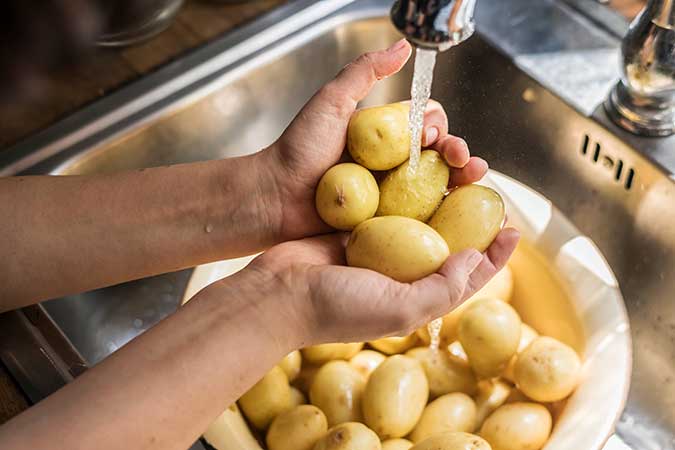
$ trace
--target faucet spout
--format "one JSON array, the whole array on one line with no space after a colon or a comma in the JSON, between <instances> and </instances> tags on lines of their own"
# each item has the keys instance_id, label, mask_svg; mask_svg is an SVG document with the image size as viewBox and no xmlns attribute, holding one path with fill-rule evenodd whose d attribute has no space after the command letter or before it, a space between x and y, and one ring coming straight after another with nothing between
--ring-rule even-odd
<instances>
[{"instance_id":1,"label":"faucet spout","mask_svg":"<svg viewBox=\"0 0 675 450\"><path fill-rule=\"evenodd\" d=\"M468 39L474 33L474 24L473 17L476 0L397 0L394 4L391 11L391 19L396 28L415 46L443 51Z\"/></svg>"}]
</instances>

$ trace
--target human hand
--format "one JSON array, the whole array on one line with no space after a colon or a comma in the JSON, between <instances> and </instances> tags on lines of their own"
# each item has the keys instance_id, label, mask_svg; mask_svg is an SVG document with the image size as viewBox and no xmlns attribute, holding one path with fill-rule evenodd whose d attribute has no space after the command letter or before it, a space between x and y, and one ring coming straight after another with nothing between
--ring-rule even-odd
<instances>
[{"instance_id":1,"label":"human hand","mask_svg":"<svg viewBox=\"0 0 675 450\"><path fill-rule=\"evenodd\" d=\"M348 123L359 101L365 97L377 81L399 72L410 56L411 46L403 39L387 50L363 55L347 66L330 82L320 89L301 111L277 142L263 152L264 162L270 169L272 179L276 180L277 202L271 208L272 214L278 217L279 241L296 239L329 231L329 227L321 221L314 207L314 190L322 175L340 160L345 148ZM448 134L448 121L442 106L434 101L430 101L425 114L422 140L424 147L434 149L443 155L451 169L450 184L454 186L478 181L487 172L487 163L478 157L470 157L467 145L462 139Z\"/></svg>"}]
</instances>

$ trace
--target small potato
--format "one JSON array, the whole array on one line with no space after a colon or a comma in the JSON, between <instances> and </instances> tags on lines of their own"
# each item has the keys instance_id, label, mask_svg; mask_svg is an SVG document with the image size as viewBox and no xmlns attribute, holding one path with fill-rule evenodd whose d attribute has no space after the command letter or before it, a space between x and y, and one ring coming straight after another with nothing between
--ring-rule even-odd
<instances>
[{"instance_id":1,"label":"small potato","mask_svg":"<svg viewBox=\"0 0 675 450\"><path fill-rule=\"evenodd\" d=\"M508 384L500 380L482 380L478 386L478 393L475 398L476 410L476 428L479 429L486 418L494 411L506 402L512 391L512 387Z\"/></svg>"},{"instance_id":2,"label":"small potato","mask_svg":"<svg viewBox=\"0 0 675 450\"><path fill-rule=\"evenodd\" d=\"M356 162L369 169L379 171L391 169L398 166L408 159L410 150L410 137L408 123L409 105L400 103L396 103L381 106L362 109L353 114L348 126L347 137L347 145L349 153Z\"/></svg>"},{"instance_id":3,"label":"small potato","mask_svg":"<svg viewBox=\"0 0 675 450\"><path fill-rule=\"evenodd\" d=\"M487 187L472 184L462 186L453 190L445 199L429 221L429 225L440 233L447 242L451 255L470 248L484 252L496 237L505 222L505 207L501 196L495 191Z\"/></svg>"},{"instance_id":4,"label":"small potato","mask_svg":"<svg viewBox=\"0 0 675 450\"><path fill-rule=\"evenodd\" d=\"M502 375L506 379L514 383L515 383L515 376L514 372L515 368L515 363L519 354L539 335L533 328L526 324L522 322L521 329L521 335L517 351L517 354L512 357Z\"/></svg>"},{"instance_id":5,"label":"small potato","mask_svg":"<svg viewBox=\"0 0 675 450\"><path fill-rule=\"evenodd\" d=\"M447 190L449 178L449 168L443 159L436 151L426 150L421 153L420 160L416 171L413 175L409 171L409 161L390 171L380 184L380 200L376 216L388 216L392 215L409 217L424 222L428 221L440 204Z\"/></svg>"},{"instance_id":6,"label":"small potato","mask_svg":"<svg viewBox=\"0 0 675 450\"><path fill-rule=\"evenodd\" d=\"M351 230L361 222L374 216L379 202L379 189L373 175L366 169L358 164L344 163L332 167L323 175L316 189L315 202L316 209L321 219L329 225L340 230Z\"/></svg>"},{"instance_id":7,"label":"small potato","mask_svg":"<svg viewBox=\"0 0 675 450\"><path fill-rule=\"evenodd\" d=\"M266 429L274 418L281 413L291 408L291 394L290 387L287 376L279 366L274 366L266 375L245 393L239 398L239 405L247 418L257 429L262 430Z\"/></svg>"},{"instance_id":8,"label":"small potato","mask_svg":"<svg viewBox=\"0 0 675 450\"><path fill-rule=\"evenodd\" d=\"M413 446L410 450L492 450L489 444L482 438L473 434L462 432L447 432L434 435Z\"/></svg>"},{"instance_id":9,"label":"small potato","mask_svg":"<svg viewBox=\"0 0 675 450\"><path fill-rule=\"evenodd\" d=\"M362 421L362 414L361 410L362 398L366 382L362 375L351 365L345 361L331 361L322 366L318 372L310 389L309 399L312 404L318 407L325 413L329 427L346 422Z\"/></svg>"},{"instance_id":10,"label":"small potato","mask_svg":"<svg viewBox=\"0 0 675 450\"><path fill-rule=\"evenodd\" d=\"M305 396L301 390L293 386L291 386L291 403L292 407L296 407L307 403L307 400Z\"/></svg>"},{"instance_id":11,"label":"small potato","mask_svg":"<svg viewBox=\"0 0 675 450\"><path fill-rule=\"evenodd\" d=\"M476 406L473 400L465 394L461 393L454 393L444 395L429 403L424 410L420 419L409 437L415 444L437 433L457 431L470 432L475 429L476 417Z\"/></svg>"},{"instance_id":12,"label":"small potato","mask_svg":"<svg viewBox=\"0 0 675 450\"><path fill-rule=\"evenodd\" d=\"M465 310L460 319L459 326L459 340L467 355L471 366L476 374L481 378L490 378L499 375L505 368L512 356L516 353L520 339L521 327L521 321L515 310L508 304L501 300L493 299L481 299L475 301Z\"/></svg>"},{"instance_id":13,"label":"small potato","mask_svg":"<svg viewBox=\"0 0 675 450\"><path fill-rule=\"evenodd\" d=\"M311 364L322 364L329 361L339 359L348 360L361 350L363 346L363 343L330 343L328 344L321 344L308 347L301 350L303 358Z\"/></svg>"},{"instance_id":14,"label":"small potato","mask_svg":"<svg viewBox=\"0 0 675 450\"><path fill-rule=\"evenodd\" d=\"M290 353L283 358L278 364L281 368L286 374L289 381L291 382L296 379L300 372L302 363L302 358L300 352L296 350Z\"/></svg>"},{"instance_id":15,"label":"small potato","mask_svg":"<svg viewBox=\"0 0 675 450\"><path fill-rule=\"evenodd\" d=\"M311 405L302 405L280 414L275 418L271 424L266 437L267 446L269 450L311 450L317 441L325 435L328 428L326 418L320 409Z\"/></svg>"},{"instance_id":16,"label":"small potato","mask_svg":"<svg viewBox=\"0 0 675 450\"><path fill-rule=\"evenodd\" d=\"M496 298L510 303L513 292L514 283L513 274L509 265L506 265L498 272L479 290L468 300L464 304L472 300L484 298Z\"/></svg>"},{"instance_id":17,"label":"small potato","mask_svg":"<svg viewBox=\"0 0 675 450\"><path fill-rule=\"evenodd\" d=\"M346 250L347 265L374 270L402 282L410 282L418 280L437 271L445 261L449 254L448 247L441 236L429 226L417 220L398 216L374 217L358 225L351 234Z\"/></svg>"},{"instance_id":18,"label":"small potato","mask_svg":"<svg viewBox=\"0 0 675 450\"><path fill-rule=\"evenodd\" d=\"M336 426L330 429L314 446L312 450L381 450L381 444L377 435L371 430L363 424L355 422L348 422Z\"/></svg>"},{"instance_id":19,"label":"small potato","mask_svg":"<svg viewBox=\"0 0 675 450\"><path fill-rule=\"evenodd\" d=\"M321 366L312 364L303 364L300 373L293 383L293 386L300 390L303 394L308 395L312 384L315 377L317 373Z\"/></svg>"},{"instance_id":20,"label":"small potato","mask_svg":"<svg viewBox=\"0 0 675 450\"><path fill-rule=\"evenodd\" d=\"M212 422L203 434L204 439L214 448L218 450L227 450L233 448L237 448L251 450L262 450L256 439L250 429L236 404L232 404L217 418Z\"/></svg>"},{"instance_id":21,"label":"small potato","mask_svg":"<svg viewBox=\"0 0 675 450\"><path fill-rule=\"evenodd\" d=\"M405 355L415 359L421 363L429 383L430 398L435 398L448 393L457 392L462 392L472 396L476 391L477 387L477 380L470 366L465 362L451 356L448 352L440 350L434 350L428 347L418 347L408 351Z\"/></svg>"},{"instance_id":22,"label":"small potato","mask_svg":"<svg viewBox=\"0 0 675 450\"><path fill-rule=\"evenodd\" d=\"M414 333L404 337L388 337L368 342L369 345L378 350L388 355L402 353L411 348L417 343L418 336Z\"/></svg>"},{"instance_id":23,"label":"small potato","mask_svg":"<svg viewBox=\"0 0 675 450\"><path fill-rule=\"evenodd\" d=\"M514 369L515 382L523 393L534 400L541 402L554 402L565 398L572 393L578 383L581 367L581 362L576 352L570 347L555 339L548 337L537 337L530 344L517 358Z\"/></svg>"},{"instance_id":24,"label":"small potato","mask_svg":"<svg viewBox=\"0 0 675 450\"><path fill-rule=\"evenodd\" d=\"M406 439L398 438L396 439L392 439L386 440L382 442L382 450L409 450L413 445L413 443Z\"/></svg>"},{"instance_id":25,"label":"small potato","mask_svg":"<svg viewBox=\"0 0 675 450\"><path fill-rule=\"evenodd\" d=\"M408 434L419 420L428 398L428 383L423 370L419 362L412 358L400 355L395 355L390 357L379 366L371 375L367 383L363 398L363 412L366 424L379 435L381 439L386 439L402 437Z\"/></svg>"},{"instance_id":26,"label":"small potato","mask_svg":"<svg viewBox=\"0 0 675 450\"><path fill-rule=\"evenodd\" d=\"M511 403L502 406L495 411L486 419L481 428L481 436L491 444L493 450L538 450L542 448L548 439L551 431L552 421L550 413L544 406L534 403Z\"/></svg>"},{"instance_id":27,"label":"small potato","mask_svg":"<svg viewBox=\"0 0 675 450\"><path fill-rule=\"evenodd\" d=\"M351 358L349 362L364 378L366 382L370 375L386 358L386 356L379 352L372 350L362 350Z\"/></svg>"}]
</instances>

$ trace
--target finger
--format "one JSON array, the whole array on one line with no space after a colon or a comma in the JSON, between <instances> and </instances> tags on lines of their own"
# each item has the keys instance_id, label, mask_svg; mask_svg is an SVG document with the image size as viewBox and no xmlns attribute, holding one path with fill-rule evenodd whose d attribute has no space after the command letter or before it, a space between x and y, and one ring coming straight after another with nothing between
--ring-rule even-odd
<instances>
[{"instance_id":1,"label":"finger","mask_svg":"<svg viewBox=\"0 0 675 450\"><path fill-rule=\"evenodd\" d=\"M424 127L422 139L422 145L426 147L430 147L440 139L446 136L448 132L448 120L447 115L442 105L434 100L430 100L427 106L424 117Z\"/></svg>"},{"instance_id":2,"label":"finger","mask_svg":"<svg viewBox=\"0 0 675 450\"><path fill-rule=\"evenodd\" d=\"M464 298L468 298L481 288L500 270L505 266L509 258L515 249L520 238L520 233L515 228L504 228L497 236L493 242L484 254L480 263L472 273L469 278Z\"/></svg>"},{"instance_id":3,"label":"finger","mask_svg":"<svg viewBox=\"0 0 675 450\"><path fill-rule=\"evenodd\" d=\"M440 153L451 168L464 168L470 160L470 153L467 143L460 137L449 135L445 135L434 144L432 148Z\"/></svg>"},{"instance_id":4,"label":"finger","mask_svg":"<svg viewBox=\"0 0 675 450\"><path fill-rule=\"evenodd\" d=\"M478 157L471 157L466 165L461 168L450 168L450 186L459 186L476 182L482 179L488 171L488 165L486 161Z\"/></svg>"}]
</instances>

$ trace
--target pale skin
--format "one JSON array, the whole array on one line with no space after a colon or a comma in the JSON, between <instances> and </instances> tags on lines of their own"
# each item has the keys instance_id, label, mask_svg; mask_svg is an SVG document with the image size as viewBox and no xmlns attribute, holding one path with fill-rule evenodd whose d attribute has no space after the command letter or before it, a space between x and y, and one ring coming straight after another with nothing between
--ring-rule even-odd
<instances>
[{"instance_id":1,"label":"pale skin","mask_svg":"<svg viewBox=\"0 0 675 450\"><path fill-rule=\"evenodd\" d=\"M65 387L0 428L0 448L99 449L143 449L182 450L189 447L214 418L258 380L289 351L309 345L328 342L363 341L383 336L405 334L453 309L490 279L506 262L519 239L516 230L504 229L484 254L470 250L451 256L437 273L411 284L400 283L369 270L344 267L345 234L331 232L314 211L314 189L321 175L342 157L349 117L377 80L395 74L410 56L410 45L401 41L385 51L368 54L352 63L313 97L275 144L248 157L101 176L7 178L0 181L0 202L5 212L0 228L3 244L0 248L0 310L7 310L53 297L268 249L245 269L202 290L186 306ZM424 144L442 154L450 167L454 185L474 182L484 175L488 164L471 156L463 140L449 135L446 116L439 104L431 103L425 118Z\"/></svg>"}]
</instances>

